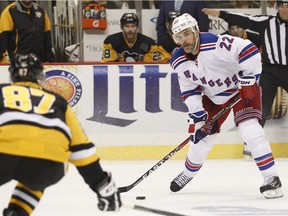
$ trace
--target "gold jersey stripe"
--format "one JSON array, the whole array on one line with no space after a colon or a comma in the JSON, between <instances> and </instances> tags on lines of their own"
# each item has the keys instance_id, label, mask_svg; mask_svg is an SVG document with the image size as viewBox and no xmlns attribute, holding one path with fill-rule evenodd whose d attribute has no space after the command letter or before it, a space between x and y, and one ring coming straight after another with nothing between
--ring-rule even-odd
<instances>
[{"instance_id":1,"label":"gold jersey stripe","mask_svg":"<svg viewBox=\"0 0 288 216\"><path fill-rule=\"evenodd\" d=\"M64 133L58 130L46 128L38 127L34 125L10 124L8 125L0 126L1 133L0 134L0 152L14 155L45 159L60 162L68 162L70 154L69 147L70 141Z\"/></svg>"}]
</instances>

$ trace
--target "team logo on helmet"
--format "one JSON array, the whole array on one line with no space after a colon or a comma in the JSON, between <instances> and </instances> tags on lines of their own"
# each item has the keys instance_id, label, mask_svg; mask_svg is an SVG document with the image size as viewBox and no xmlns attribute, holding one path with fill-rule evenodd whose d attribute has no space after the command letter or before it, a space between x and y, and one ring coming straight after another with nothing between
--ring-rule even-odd
<instances>
[{"instance_id":1,"label":"team logo on helmet","mask_svg":"<svg viewBox=\"0 0 288 216\"><path fill-rule=\"evenodd\" d=\"M188 28L190 28L194 33L199 30L197 21L196 20L196 19L189 14L187 13L182 14L182 15L175 18L172 25L172 29L173 34L176 34Z\"/></svg>"},{"instance_id":2,"label":"team logo on helmet","mask_svg":"<svg viewBox=\"0 0 288 216\"><path fill-rule=\"evenodd\" d=\"M136 14L134 13L124 13L121 18L120 20L121 26L122 26L129 23L133 23L138 26L139 22L139 20Z\"/></svg>"},{"instance_id":3,"label":"team logo on helmet","mask_svg":"<svg viewBox=\"0 0 288 216\"><path fill-rule=\"evenodd\" d=\"M63 70L53 70L45 72L46 78L44 82L43 87L60 95L69 103L72 107L76 105L80 99L82 95L82 86L80 80L73 74L67 71Z\"/></svg>"}]
</instances>

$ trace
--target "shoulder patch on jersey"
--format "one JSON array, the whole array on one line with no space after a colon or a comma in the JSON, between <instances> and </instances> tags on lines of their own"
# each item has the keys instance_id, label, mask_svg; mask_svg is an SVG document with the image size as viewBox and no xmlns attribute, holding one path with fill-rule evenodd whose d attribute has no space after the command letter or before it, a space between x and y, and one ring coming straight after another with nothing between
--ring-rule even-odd
<instances>
[{"instance_id":1,"label":"shoulder patch on jersey","mask_svg":"<svg viewBox=\"0 0 288 216\"><path fill-rule=\"evenodd\" d=\"M200 51L207 51L216 49L216 44L219 37L217 35L210 33L200 33L200 41L201 39L200 46Z\"/></svg>"},{"instance_id":2,"label":"shoulder patch on jersey","mask_svg":"<svg viewBox=\"0 0 288 216\"><path fill-rule=\"evenodd\" d=\"M259 53L259 51L257 47L252 43L248 44L246 47L245 46L242 50L239 55L239 63L241 63L245 61L253 56L258 53Z\"/></svg>"},{"instance_id":3,"label":"shoulder patch on jersey","mask_svg":"<svg viewBox=\"0 0 288 216\"><path fill-rule=\"evenodd\" d=\"M170 64L171 66L174 70L181 64L187 61L188 61L188 60L185 54L186 54L183 48L182 47L180 48L175 52L170 60Z\"/></svg>"}]
</instances>

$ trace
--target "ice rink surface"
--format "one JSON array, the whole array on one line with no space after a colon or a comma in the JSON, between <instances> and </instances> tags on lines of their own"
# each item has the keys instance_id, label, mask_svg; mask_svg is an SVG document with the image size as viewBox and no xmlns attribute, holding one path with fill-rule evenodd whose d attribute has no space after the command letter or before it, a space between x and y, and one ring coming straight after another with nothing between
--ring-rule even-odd
<instances>
[{"instance_id":1,"label":"ice rink surface","mask_svg":"<svg viewBox=\"0 0 288 216\"><path fill-rule=\"evenodd\" d=\"M33 216L106 216L110 215L125 216L151 216L155 215L180 216L259 216L268 216L288 215L288 159L276 159L276 163L280 178L282 182L284 197L270 200L264 198L259 192L259 188L264 181L254 162L242 160L207 160L197 176L181 191L177 193L171 193L169 189L170 182L182 169L183 165L183 161L170 160L163 164L135 187L128 192L122 194L122 200L126 207L121 208L120 212L114 213L98 212L96 195L88 188L75 168L71 165L67 176L57 184L47 189L38 207L33 214ZM131 184L159 161L101 161L104 169L111 170L113 174L118 186L126 186ZM14 187L15 181L0 187L1 210L6 206ZM161 214L132 209L129 205L136 205L158 210L166 211L166 214ZM146 200L136 200L136 196L145 196Z\"/></svg>"}]
</instances>

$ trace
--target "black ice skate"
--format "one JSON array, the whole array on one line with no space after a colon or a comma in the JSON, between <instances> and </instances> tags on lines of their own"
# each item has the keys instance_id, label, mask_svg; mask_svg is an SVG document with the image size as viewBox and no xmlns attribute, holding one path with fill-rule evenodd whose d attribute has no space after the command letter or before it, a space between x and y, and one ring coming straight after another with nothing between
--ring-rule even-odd
<instances>
[{"instance_id":1,"label":"black ice skate","mask_svg":"<svg viewBox=\"0 0 288 216\"><path fill-rule=\"evenodd\" d=\"M264 197L268 199L279 198L283 196L282 190L281 189L282 185L280 180L278 176L273 176L266 179L265 179L263 184L260 188L260 192L264 195Z\"/></svg>"},{"instance_id":2,"label":"black ice skate","mask_svg":"<svg viewBox=\"0 0 288 216\"><path fill-rule=\"evenodd\" d=\"M4 209L3 212L3 216L19 216L19 215L16 211L8 209Z\"/></svg>"},{"instance_id":3,"label":"black ice skate","mask_svg":"<svg viewBox=\"0 0 288 216\"><path fill-rule=\"evenodd\" d=\"M170 185L170 189L172 192L176 192L179 191L187 184L191 181L193 177L188 177L188 176L183 173L185 172L181 172L176 178L174 178Z\"/></svg>"},{"instance_id":4,"label":"black ice skate","mask_svg":"<svg viewBox=\"0 0 288 216\"><path fill-rule=\"evenodd\" d=\"M3 210L3 216L29 216L29 214L23 210L19 208L18 210L18 207L16 211L16 209L12 209L6 208Z\"/></svg>"}]
</instances>

